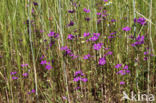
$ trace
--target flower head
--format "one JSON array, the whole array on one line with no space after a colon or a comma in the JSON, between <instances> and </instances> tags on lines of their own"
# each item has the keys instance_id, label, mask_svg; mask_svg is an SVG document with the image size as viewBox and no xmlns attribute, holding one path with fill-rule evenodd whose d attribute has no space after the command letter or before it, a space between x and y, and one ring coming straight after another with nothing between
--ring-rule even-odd
<instances>
[{"instance_id":1,"label":"flower head","mask_svg":"<svg viewBox=\"0 0 156 103\"><path fill-rule=\"evenodd\" d=\"M123 28L122 29L122 30L127 32L128 31L132 30L131 29L131 28L127 26Z\"/></svg>"}]
</instances>

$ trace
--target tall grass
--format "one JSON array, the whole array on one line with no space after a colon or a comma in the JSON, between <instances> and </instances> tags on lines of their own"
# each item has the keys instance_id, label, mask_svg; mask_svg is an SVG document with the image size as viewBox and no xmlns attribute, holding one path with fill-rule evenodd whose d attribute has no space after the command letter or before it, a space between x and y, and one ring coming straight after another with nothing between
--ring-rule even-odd
<instances>
[{"instance_id":1,"label":"tall grass","mask_svg":"<svg viewBox=\"0 0 156 103\"><path fill-rule=\"evenodd\" d=\"M156 18L156 3L151 0L108 0L108 2L101 0L37 0L27 0L23 1L19 0L1 0L0 7L0 66L0 103L59 103L130 103L133 101L127 100L121 101L124 91L130 95L132 91L136 93L144 93L156 95L156 77L155 73L156 63L155 48L156 38L155 32ZM87 40L90 37L84 37L84 32L92 34L95 33L100 33L98 40L94 41ZM136 46L131 46L137 39L138 35L144 35L145 39L143 44ZM131 72L124 75L120 75L116 73L121 69L128 64L128 70ZM134 22L134 18L145 17L147 24L141 26L138 22ZM76 77L81 77L81 80L77 82L74 81L76 71L82 71L84 75ZM72 55L60 49L64 46L68 46L71 51L74 54ZM93 45L98 43L103 43L101 50L94 50ZM59 38L50 37L47 35L52 31L59 34ZM107 62L103 65L99 65L99 60L104 57ZM126 32L122 30L126 26L131 27L131 30ZM101 12L105 11L103 18L96 14ZM69 34L73 34L74 38L71 40L67 39ZM86 54L92 55L87 59L83 59ZM122 68L114 68L118 64L122 64ZM113 53L105 57L104 55L110 51ZM71 21L75 22L73 26L68 26ZM110 33L114 32L117 34L113 34L113 38L110 38ZM84 8L89 9L89 13L84 12ZM47 60L46 64L41 64L42 60ZM74 10L74 13L69 13L68 10ZM90 21L85 20L86 16L90 18ZM128 36L134 36L133 40ZM148 54L144 56L144 52L148 52ZM124 80L125 84L119 84ZM73 55L78 56L73 59ZM116 19L113 23L112 19ZM82 78L84 78L84 83Z\"/></svg>"}]
</instances>

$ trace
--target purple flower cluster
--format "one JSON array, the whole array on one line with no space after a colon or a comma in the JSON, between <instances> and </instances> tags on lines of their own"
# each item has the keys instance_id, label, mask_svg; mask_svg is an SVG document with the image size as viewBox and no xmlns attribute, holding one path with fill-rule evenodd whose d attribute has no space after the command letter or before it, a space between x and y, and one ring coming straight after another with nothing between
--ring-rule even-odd
<instances>
[{"instance_id":1,"label":"purple flower cluster","mask_svg":"<svg viewBox=\"0 0 156 103\"><path fill-rule=\"evenodd\" d=\"M82 78L82 76L84 76L83 72L81 70L79 70L74 73L74 77L73 81L76 82L80 81L87 82L89 80L86 78Z\"/></svg>"},{"instance_id":2,"label":"purple flower cluster","mask_svg":"<svg viewBox=\"0 0 156 103\"><path fill-rule=\"evenodd\" d=\"M106 60L103 56L103 58L99 58L99 65L103 65L106 64Z\"/></svg>"},{"instance_id":3,"label":"purple flower cluster","mask_svg":"<svg viewBox=\"0 0 156 103\"><path fill-rule=\"evenodd\" d=\"M98 44L94 44L93 47L94 50L100 50L102 47L103 43L96 43Z\"/></svg>"},{"instance_id":4,"label":"purple flower cluster","mask_svg":"<svg viewBox=\"0 0 156 103\"><path fill-rule=\"evenodd\" d=\"M48 37L52 37L57 38L59 37L59 34L52 31L50 31L50 34L49 32Z\"/></svg>"},{"instance_id":5,"label":"purple flower cluster","mask_svg":"<svg viewBox=\"0 0 156 103\"><path fill-rule=\"evenodd\" d=\"M43 60L44 58L42 56L41 63L40 64L45 66L45 69L49 70L53 68L51 65L51 63L46 61L47 60Z\"/></svg>"},{"instance_id":6,"label":"purple flower cluster","mask_svg":"<svg viewBox=\"0 0 156 103\"><path fill-rule=\"evenodd\" d=\"M75 36L71 34L69 34L68 37L69 40L72 40Z\"/></svg>"},{"instance_id":7,"label":"purple flower cluster","mask_svg":"<svg viewBox=\"0 0 156 103\"><path fill-rule=\"evenodd\" d=\"M83 59L88 59L92 56L89 54L88 54L84 56Z\"/></svg>"},{"instance_id":8,"label":"purple flower cluster","mask_svg":"<svg viewBox=\"0 0 156 103\"><path fill-rule=\"evenodd\" d=\"M134 22L140 23L138 24L142 25L146 25L147 23L145 18L141 17L140 16L137 20L135 17Z\"/></svg>"},{"instance_id":9,"label":"purple flower cluster","mask_svg":"<svg viewBox=\"0 0 156 103\"><path fill-rule=\"evenodd\" d=\"M90 11L90 9L84 8L83 11L87 13L91 12Z\"/></svg>"},{"instance_id":10,"label":"purple flower cluster","mask_svg":"<svg viewBox=\"0 0 156 103\"><path fill-rule=\"evenodd\" d=\"M73 58L73 59L77 59L75 58L79 57L72 53L72 52L67 46L64 46L59 49L66 52L66 54L67 54Z\"/></svg>"},{"instance_id":11,"label":"purple flower cluster","mask_svg":"<svg viewBox=\"0 0 156 103\"><path fill-rule=\"evenodd\" d=\"M128 31L132 30L131 29L131 28L127 26L123 28L122 29L122 30L127 32Z\"/></svg>"},{"instance_id":12,"label":"purple flower cluster","mask_svg":"<svg viewBox=\"0 0 156 103\"><path fill-rule=\"evenodd\" d=\"M137 38L136 37L136 42L135 42L132 44L130 45L134 47L135 46L139 45L144 44L144 35L140 36L139 34Z\"/></svg>"},{"instance_id":13,"label":"purple flower cluster","mask_svg":"<svg viewBox=\"0 0 156 103\"><path fill-rule=\"evenodd\" d=\"M122 69L117 72L117 74L124 75L128 74L129 72L130 74L130 70L128 70L128 66L126 64Z\"/></svg>"}]
</instances>

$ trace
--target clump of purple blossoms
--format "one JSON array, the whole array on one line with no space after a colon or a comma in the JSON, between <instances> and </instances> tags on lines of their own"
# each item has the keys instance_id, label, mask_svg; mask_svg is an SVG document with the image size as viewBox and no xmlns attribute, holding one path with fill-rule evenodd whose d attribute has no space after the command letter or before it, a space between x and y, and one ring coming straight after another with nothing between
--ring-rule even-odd
<instances>
[{"instance_id":1,"label":"clump of purple blossoms","mask_svg":"<svg viewBox=\"0 0 156 103\"><path fill-rule=\"evenodd\" d=\"M68 10L68 13L74 13L76 11L74 10Z\"/></svg>"},{"instance_id":2,"label":"clump of purple blossoms","mask_svg":"<svg viewBox=\"0 0 156 103\"><path fill-rule=\"evenodd\" d=\"M88 59L92 56L89 54L88 54L84 56L83 59Z\"/></svg>"},{"instance_id":3,"label":"clump of purple blossoms","mask_svg":"<svg viewBox=\"0 0 156 103\"><path fill-rule=\"evenodd\" d=\"M22 67L27 67L29 65L27 64L21 64Z\"/></svg>"},{"instance_id":4,"label":"clump of purple blossoms","mask_svg":"<svg viewBox=\"0 0 156 103\"><path fill-rule=\"evenodd\" d=\"M57 38L59 37L59 34L52 31L48 34L48 37L52 37Z\"/></svg>"},{"instance_id":5,"label":"clump of purple blossoms","mask_svg":"<svg viewBox=\"0 0 156 103\"><path fill-rule=\"evenodd\" d=\"M103 43L96 43L98 44L94 44L93 47L94 50L100 50L102 47Z\"/></svg>"},{"instance_id":6,"label":"clump of purple blossoms","mask_svg":"<svg viewBox=\"0 0 156 103\"><path fill-rule=\"evenodd\" d=\"M137 38L136 37L136 42L135 42L132 44L130 45L134 47L135 46L139 45L144 44L144 35L140 36L139 34Z\"/></svg>"},{"instance_id":7,"label":"clump of purple blossoms","mask_svg":"<svg viewBox=\"0 0 156 103\"><path fill-rule=\"evenodd\" d=\"M99 61L99 65L103 65L106 64L106 60L103 56L103 58L100 58Z\"/></svg>"},{"instance_id":8,"label":"clump of purple blossoms","mask_svg":"<svg viewBox=\"0 0 156 103\"><path fill-rule=\"evenodd\" d=\"M141 17L137 19L134 19L134 22L136 22L140 24L141 25L146 25L147 23L145 18Z\"/></svg>"},{"instance_id":9,"label":"clump of purple blossoms","mask_svg":"<svg viewBox=\"0 0 156 103\"><path fill-rule=\"evenodd\" d=\"M89 80L86 78L82 78L82 76L84 76L83 72L81 70L79 70L74 73L74 77L73 81L76 82L80 81L87 82Z\"/></svg>"},{"instance_id":10,"label":"clump of purple blossoms","mask_svg":"<svg viewBox=\"0 0 156 103\"><path fill-rule=\"evenodd\" d=\"M84 8L83 11L87 13L91 12L90 11L90 9Z\"/></svg>"},{"instance_id":11,"label":"clump of purple blossoms","mask_svg":"<svg viewBox=\"0 0 156 103\"><path fill-rule=\"evenodd\" d=\"M132 30L131 29L131 28L127 26L123 28L122 29L122 30L127 32L128 31Z\"/></svg>"},{"instance_id":12,"label":"clump of purple blossoms","mask_svg":"<svg viewBox=\"0 0 156 103\"><path fill-rule=\"evenodd\" d=\"M69 21L71 22L66 26L74 26L74 22L73 21Z\"/></svg>"},{"instance_id":13,"label":"clump of purple blossoms","mask_svg":"<svg viewBox=\"0 0 156 103\"><path fill-rule=\"evenodd\" d=\"M122 69L117 72L117 74L124 75L128 74L129 72L130 74L130 70L128 70L128 66L126 64Z\"/></svg>"},{"instance_id":14,"label":"clump of purple blossoms","mask_svg":"<svg viewBox=\"0 0 156 103\"><path fill-rule=\"evenodd\" d=\"M74 55L70 49L66 46L64 46L60 48L60 50L65 51L66 55L68 54L70 56L74 58L72 59L75 59L79 56Z\"/></svg>"},{"instance_id":15,"label":"clump of purple blossoms","mask_svg":"<svg viewBox=\"0 0 156 103\"><path fill-rule=\"evenodd\" d=\"M114 67L118 69L119 68L123 65L122 64L118 64Z\"/></svg>"},{"instance_id":16,"label":"clump of purple blossoms","mask_svg":"<svg viewBox=\"0 0 156 103\"><path fill-rule=\"evenodd\" d=\"M90 35L89 31L88 33L85 32L83 36L85 37L90 36Z\"/></svg>"},{"instance_id":17,"label":"clump of purple blossoms","mask_svg":"<svg viewBox=\"0 0 156 103\"><path fill-rule=\"evenodd\" d=\"M74 35L70 34L68 36L69 41L70 39L71 41L74 37Z\"/></svg>"}]
</instances>

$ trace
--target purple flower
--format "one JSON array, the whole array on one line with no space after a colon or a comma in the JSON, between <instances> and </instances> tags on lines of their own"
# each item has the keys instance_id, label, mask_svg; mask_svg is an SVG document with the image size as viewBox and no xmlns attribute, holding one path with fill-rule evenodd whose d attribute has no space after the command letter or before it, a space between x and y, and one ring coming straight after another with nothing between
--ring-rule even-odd
<instances>
[{"instance_id":1,"label":"purple flower","mask_svg":"<svg viewBox=\"0 0 156 103\"><path fill-rule=\"evenodd\" d=\"M38 6L38 3L37 2L33 2L34 6Z\"/></svg>"},{"instance_id":2,"label":"purple flower","mask_svg":"<svg viewBox=\"0 0 156 103\"><path fill-rule=\"evenodd\" d=\"M68 36L69 41L70 39L71 41L74 37L74 35L70 34Z\"/></svg>"},{"instance_id":3,"label":"purple flower","mask_svg":"<svg viewBox=\"0 0 156 103\"><path fill-rule=\"evenodd\" d=\"M93 47L94 50L100 50L102 47L103 43L96 43L98 44L94 44Z\"/></svg>"},{"instance_id":4,"label":"purple flower","mask_svg":"<svg viewBox=\"0 0 156 103\"><path fill-rule=\"evenodd\" d=\"M88 33L84 33L84 37L86 37L90 35L89 31Z\"/></svg>"},{"instance_id":5,"label":"purple flower","mask_svg":"<svg viewBox=\"0 0 156 103\"><path fill-rule=\"evenodd\" d=\"M123 65L122 64L118 64L114 67L118 69L119 68Z\"/></svg>"},{"instance_id":6,"label":"purple flower","mask_svg":"<svg viewBox=\"0 0 156 103\"><path fill-rule=\"evenodd\" d=\"M89 80L86 78L81 78L81 81L86 82Z\"/></svg>"},{"instance_id":7,"label":"purple flower","mask_svg":"<svg viewBox=\"0 0 156 103\"><path fill-rule=\"evenodd\" d=\"M93 33L93 35L99 37L100 35L100 33Z\"/></svg>"},{"instance_id":8,"label":"purple flower","mask_svg":"<svg viewBox=\"0 0 156 103\"><path fill-rule=\"evenodd\" d=\"M28 75L28 73L23 73L22 75L25 77L29 76Z\"/></svg>"},{"instance_id":9,"label":"purple flower","mask_svg":"<svg viewBox=\"0 0 156 103\"><path fill-rule=\"evenodd\" d=\"M62 97L65 101L67 98L68 97L62 96Z\"/></svg>"},{"instance_id":10,"label":"purple flower","mask_svg":"<svg viewBox=\"0 0 156 103\"><path fill-rule=\"evenodd\" d=\"M106 64L106 59L104 58L100 58L99 61L99 65L103 65Z\"/></svg>"},{"instance_id":11,"label":"purple flower","mask_svg":"<svg viewBox=\"0 0 156 103\"><path fill-rule=\"evenodd\" d=\"M104 2L108 2L108 0L103 0Z\"/></svg>"},{"instance_id":12,"label":"purple flower","mask_svg":"<svg viewBox=\"0 0 156 103\"><path fill-rule=\"evenodd\" d=\"M76 76L80 74L82 76L84 76L83 72L80 70L79 70L75 72L74 76Z\"/></svg>"},{"instance_id":13,"label":"purple flower","mask_svg":"<svg viewBox=\"0 0 156 103\"><path fill-rule=\"evenodd\" d=\"M89 39L89 40L94 41L98 40L98 36L94 36L90 38Z\"/></svg>"},{"instance_id":14,"label":"purple flower","mask_svg":"<svg viewBox=\"0 0 156 103\"><path fill-rule=\"evenodd\" d=\"M55 34L55 32L51 31L48 35L49 37L53 37Z\"/></svg>"},{"instance_id":15,"label":"purple flower","mask_svg":"<svg viewBox=\"0 0 156 103\"><path fill-rule=\"evenodd\" d=\"M42 60L40 64L44 65L45 64L47 63L46 60Z\"/></svg>"},{"instance_id":16,"label":"purple flower","mask_svg":"<svg viewBox=\"0 0 156 103\"><path fill-rule=\"evenodd\" d=\"M18 72L11 72L11 75L14 75Z\"/></svg>"},{"instance_id":17,"label":"purple flower","mask_svg":"<svg viewBox=\"0 0 156 103\"><path fill-rule=\"evenodd\" d=\"M28 64L21 64L22 67L24 67L28 66Z\"/></svg>"},{"instance_id":18,"label":"purple flower","mask_svg":"<svg viewBox=\"0 0 156 103\"><path fill-rule=\"evenodd\" d=\"M116 22L116 20L115 19L111 19L111 22Z\"/></svg>"},{"instance_id":19,"label":"purple flower","mask_svg":"<svg viewBox=\"0 0 156 103\"><path fill-rule=\"evenodd\" d=\"M73 26L74 24L74 22L73 21L69 21L71 22L67 25L69 26Z\"/></svg>"},{"instance_id":20,"label":"purple flower","mask_svg":"<svg viewBox=\"0 0 156 103\"><path fill-rule=\"evenodd\" d=\"M90 21L90 18L88 17L85 18L86 21Z\"/></svg>"},{"instance_id":21,"label":"purple flower","mask_svg":"<svg viewBox=\"0 0 156 103\"><path fill-rule=\"evenodd\" d=\"M90 9L84 8L83 11L87 13L91 12L90 11Z\"/></svg>"},{"instance_id":22,"label":"purple flower","mask_svg":"<svg viewBox=\"0 0 156 103\"><path fill-rule=\"evenodd\" d=\"M128 31L132 30L131 29L131 28L127 26L123 28L122 29L122 30L127 32Z\"/></svg>"},{"instance_id":23,"label":"purple flower","mask_svg":"<svg viewBox=\"0 0 156 103\"><path fill-rule=\"evenodd\" d=\"M75 77L73 81L76 82L80 81L82 79L80 77L76 77L76 79Z\"/></svg>"},{"instance_id":24,"label":"purple flower","mask_svg":"<svg viewBox=\"0 0 156 103\"><path fill-rule=\"evenodd\" d=\"M128 69L128 65L126 65L122 68L124 69Z\"/></svg>"},{"instance_id":25,"label":"purple flower","mask_svg":"<svg viewBox=\"0 0 156 103\"><path fill-rule=\"evenodd\" d=\"M46 68L48 70L52 69L52 66L50 65L46 65L45 69Z\"/></svg>"},{"instance_id":26,"label":"purple flower","mask_svg":"<svg viewBox=\"0 0 156 103\"><path fill-rule=\"evenodd\" d=\"M74 10L68 10L68 13L74 13L76 11Z\"/></svg>"},{"instance_id":27,"label":"purple flower","mask_svg":"<svg viewBox=\"0 0 156 103\"><path fill-rule=\"evenodd\" d=\"M12 77L13 81L14 80L18 79L18 77Z\"/></svg>"},{"instance_id":28,"label":"purple flower","mask_svg":"<svg viewBox=\"0 0 156 103\"><path fill-rule=\"evenodd\" d=\"M138 24L139 23L141 25L145 25L147 23L145 18L141 17L136 20Z\"/></svg>"},{"instance_id":29,"label":"purple flower","mask_svg":"<svg viewBox=\"0 0 156 103\"><path fill-rule=\"evenodd\" d=\"M90 56L92 55L88 54L84 56L83 59L89 59L89 57L92 57Z\"/></svg>"},{"instance_id":30,"label":"purple flower","mask_svg":"<svg viewBox=\"0 0 156 103\"><path fill-rule=\"evenodd\" d=\"M35 93L35 89L32 89L31 93Z\"/></svg>"},{"instance_id":31,"label":"purple flower","mask_svg":"<svg viewBox=\"0 0 156 103\"><path fill-rule=\"evenodd\" d=\"M98 15L100 16L102 14L100 12L95 14Z\"/></svg>"},{"instance_id":32,"label":"purple flower","mask_svg":"<svg viewBox=\"0 0 156 103\"><path fill-rule=\"evenodd\" d=\"M121 81L120 84L121 85L125 84L125 82L123 81Z\"/></svg>"}]
</instances>

